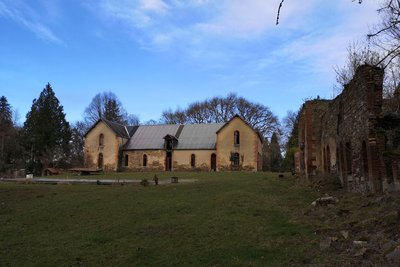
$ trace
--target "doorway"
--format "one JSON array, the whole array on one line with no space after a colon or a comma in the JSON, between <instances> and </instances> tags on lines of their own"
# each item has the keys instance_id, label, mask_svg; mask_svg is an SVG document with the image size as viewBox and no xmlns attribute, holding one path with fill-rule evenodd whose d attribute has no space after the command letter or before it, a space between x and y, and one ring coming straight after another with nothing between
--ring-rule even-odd
<instances>
[{"instance_id":1,"label":"doorway","mask_svg":"<svg viewBox=\"0 0 400 267\"><path fill-rule=\"evenodd\" d=\"M212 154L211 155L211 171L216 171L216 164L217 166L216 161L216 154L214 153Z\"/></svg>"},{"instance_id":2,"label":"doorway","mask_svg":"<svg viewBox=\"0 0 400 267\"><path fill-rule=\"evenodd\" d=\"M165 170L167 171L171 171L172 169L172 152L166 152L165 166Z\"/></svg>"}]
</instances>

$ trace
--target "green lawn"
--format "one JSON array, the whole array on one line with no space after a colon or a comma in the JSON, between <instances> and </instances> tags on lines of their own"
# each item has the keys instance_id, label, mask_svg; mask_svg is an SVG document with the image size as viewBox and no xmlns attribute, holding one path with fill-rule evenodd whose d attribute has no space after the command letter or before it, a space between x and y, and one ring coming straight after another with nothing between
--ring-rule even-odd
<instances>
[{"instance_id":1,"label":"green lawn","mask_svg":"<svg viewBox=\"0 0 400 267\"><path fill-rule=\"evenodd\" d=\"M76 265L93 266L134 266L296 266L313 260L313 252L319 246L311 228L297 221L297 217L315 198L315 194L305 188L297 186L291 178L277 179L274 173L157 173L161 179L166 179L173 175L183 178L198 179L195 183L175 184L143 187L139 186L57 185L0 184L0 266L72 266ZM151 178L155 173L114 174L112 178L128 179ZM98 179L111 178L98 175Z\"/></svg>"}]
</instances>

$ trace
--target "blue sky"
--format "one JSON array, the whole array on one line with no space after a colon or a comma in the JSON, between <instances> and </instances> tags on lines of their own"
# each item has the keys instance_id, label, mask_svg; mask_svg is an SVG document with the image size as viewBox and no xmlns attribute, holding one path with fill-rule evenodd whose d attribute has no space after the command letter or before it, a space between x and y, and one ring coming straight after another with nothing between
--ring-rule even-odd
<instances>
[{"instance_id":1,"label":"blue sky","mask_svg":"<svg viewBox=\"0 0 400 267\"><path fill-rule=\"evenodd\" d=\"M325 98L332 98L335 79L333 66L344 65L348 43L365 39L365 35L378 20L377 10L379 1L366 0L360 5L350 0L286 0L283 7L279 27L275 25L278 0L65 0L0 0L0 95L5 95L12 106L20 115L20 122L24 121L33 99L37 97L46 84L50 82L67 115L67 119L72 122L82 119L83 111L97 93L110 90L117 95L129 113L138 115L141 121L159 119L163 110L181 108L192 102L215 96L224 96L231 92L267 106L280 117L285 116L287 110L297 110L304 99L318 96Z\"/></svg>"}]
</instances>

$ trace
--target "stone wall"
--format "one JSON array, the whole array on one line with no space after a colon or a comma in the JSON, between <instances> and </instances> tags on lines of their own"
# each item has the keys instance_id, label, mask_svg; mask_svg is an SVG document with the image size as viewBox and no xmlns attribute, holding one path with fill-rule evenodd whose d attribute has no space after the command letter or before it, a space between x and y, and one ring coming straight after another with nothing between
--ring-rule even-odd
<instances>
[{"instance_id":1,"label":"stone wall","mask_svg":"<svg viewBox=\"0 0 400 267\"><path fill-rule=\"evenodd\" d=\"M338 175L344 187L350 191L365 192L381 192L385 190L400 190L394 185L388 186L388 172L392 175L393 171L388 171L388 165L396 172L397 168L392 168L393 163L384 163L384 156L386 148L385 139L385 134L378 126L378 122L382 116L382 96L383 70L373 66L364 65L358 68L355 75L350 83L346 85L342 93L332 100L314 100L305 102L300 112L299 127L299 145L300 151L297 156L298 158L296 167L304 176L307 182L320 175Z\"/></svg>"},{"instance_id":2,"label":"stone wall","mask_svg":"<svg viewBox=\"0 0 400 267\"><path fill-rule=\"evenodd\" d=\"M217 152L214 150L174 150L172 153L172 171L210 171L211 167L211 155ZM161 171L165 170L166 151L162 150L137 150L135 151L124 151L123 156L124 162L127 155L128 157L128 163L127 167L123 162L123 169L133 171ZM191 166L191 156L194 155L194 166ZM147 158L146 166L143 165L144 161L144 154Z\"/></svg>"},{"instance_id":3,"label":"stone wall","mask_svg":"<svg viewBox=\"0 0 400 267\"><path fill-rule=\"evenodd\" d=\"M133 151L124 151L123 156L123 169L133 171L146 171L148 170L161 171L165 170L165 158L166 152L163 150L137 150ZM144 156L148 157L147 158L146 166L144 166ZM127 165L125 163L126 155L128 160Z\"/></svg>"}]
</instances>

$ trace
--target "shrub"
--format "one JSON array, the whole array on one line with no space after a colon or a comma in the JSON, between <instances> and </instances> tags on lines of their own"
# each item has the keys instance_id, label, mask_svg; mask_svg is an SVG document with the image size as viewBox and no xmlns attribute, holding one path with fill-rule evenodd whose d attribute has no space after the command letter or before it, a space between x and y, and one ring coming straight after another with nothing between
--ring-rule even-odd
<instances>
[{"instance_id":1,"label":"shrub","mask_svg":"<svg viewBox=\"0 0 400 267\"><path fill-rule=\"evenodd\" d=\"M143 186L148 186L149 185L149 181L145 178L141 180L140 184Z\"/></svg>"}]
</instances>

